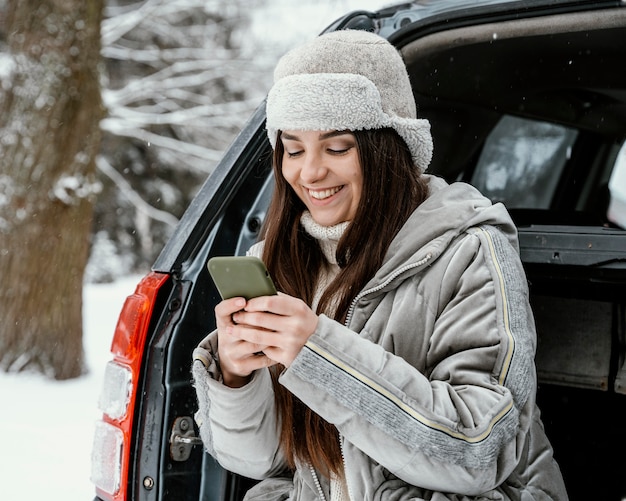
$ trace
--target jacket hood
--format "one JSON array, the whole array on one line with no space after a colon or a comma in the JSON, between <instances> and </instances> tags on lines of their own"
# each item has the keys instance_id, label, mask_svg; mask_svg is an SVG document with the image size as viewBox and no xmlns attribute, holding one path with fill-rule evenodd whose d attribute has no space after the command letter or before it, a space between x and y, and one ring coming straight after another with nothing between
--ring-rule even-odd
<instances>
[{"instance_id":1,"label":"jacket hood","mask_svg":"<svg viewBox=\"0 0 626 501\"><path fill-rule=\"evenodd\" d=\"M425 175L428 181L429 196L413 213L391 243L383 265L373 280L377 284L383 282L400 268L417 262L430 255L429 262L435 260L450 244L458 236L465 232L470 228L482 225L492 225L501 230L515 249L519 251L517 236L517 230L504 205L500 203L494 204L471 185L461 182L449 184L441 178L430 175Z\"/></svg>"}]
</instances>

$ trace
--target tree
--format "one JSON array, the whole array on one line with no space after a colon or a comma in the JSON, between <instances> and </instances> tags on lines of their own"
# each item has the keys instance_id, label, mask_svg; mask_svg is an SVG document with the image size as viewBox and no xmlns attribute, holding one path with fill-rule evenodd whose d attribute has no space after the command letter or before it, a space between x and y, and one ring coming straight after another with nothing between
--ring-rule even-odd
<instances>
[{"instance_id":1,"label":"tree","mask_svg":"<svg viewBox=\"0 0 626 501\"><path fill-rule=\"evenodd\" d=\"M262 100L271 72L269 68L260 69L260 54L244 53L242 47L250 15L265 0L108 0L102 26L102 51L106 72L103 95L108 116L102 121L103 145L97 162L98 176L104 188L96 206L93 252L87 279L94 281L106 281L122 274L147 268L152 263L195 193L211 172L229 143Z\"/></svg>"},{"instance_id":2,"label":"tree","mask_svg":"<svg viewBox=\"0 0 626 501\"><path fill-rule=\"evenodd\" d=\"M6 371L21 371L30 367L58 380L79 376L84 368L82 344L82 293L83 273L87 262L94 201L99 185L95 178L95 158L100 146L101 135L98 124L103 114L99 87L100 29L103 5L101 0L5 0L0 18L6 34L6 49L0 61L1 82L0 89L0 278L0 368Z\"/></svg>"}]
</instances>

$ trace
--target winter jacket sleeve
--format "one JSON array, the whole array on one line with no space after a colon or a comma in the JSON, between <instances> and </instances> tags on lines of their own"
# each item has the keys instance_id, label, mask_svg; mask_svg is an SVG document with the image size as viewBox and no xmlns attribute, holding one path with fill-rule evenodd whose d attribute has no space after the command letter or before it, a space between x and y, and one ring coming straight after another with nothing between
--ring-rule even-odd
<instances>
[{"instance_id":1,"label":"winter jacket sleeve","mask_svg":"<svg viewBox=\"0 0 626 501\"><path fill-rule=\"evenodd\" d=\"M217 355L217 334L215 331L202 341L194 352L192 370L199 408L195 416L205 448L225 469L255 479L260 479L275 475L285 469L284 459L280 451L273 391L270 374L267 369L256 371L248 384L240 388L231 388L222 384Z\"/></svg>"},{"instance_id":2,"label":"winter jacket sleeve","mask_svg":"<svg viewBox=\"0 0 626 501\"><path fill-rule=\"evenodd\" d=\"M517 466L533 416L535 383L534 361L535 335L524 273L514 249L498 231L488 228L474 230L459 241L432 265L363 297L357 306L365 319L358 333L322 316L317 330L281 379L281 383L327 420L337 426L344 439L405 482L430 490L475 495L494 489L504 481Z\"/></svg>"}]
</instances>

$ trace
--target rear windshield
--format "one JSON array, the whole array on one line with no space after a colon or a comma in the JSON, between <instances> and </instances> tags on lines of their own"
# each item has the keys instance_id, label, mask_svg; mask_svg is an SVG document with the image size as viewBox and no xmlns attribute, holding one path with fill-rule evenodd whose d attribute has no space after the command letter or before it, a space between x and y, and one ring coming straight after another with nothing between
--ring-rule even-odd
<instances>
[{"instance_id":1,"label":"rear windshield","mask_svg":"<svg viewBox=\"0 0 626 501\"><path fill-rule=\"evenodd\" d=\"M525 208L548 209L564 167L570 155L577 136L577 131L563 126L508 116L503 116L486 141L472 178L471 183L492 200L502 202L509 208Z\"/></svg>"}]
</instances>

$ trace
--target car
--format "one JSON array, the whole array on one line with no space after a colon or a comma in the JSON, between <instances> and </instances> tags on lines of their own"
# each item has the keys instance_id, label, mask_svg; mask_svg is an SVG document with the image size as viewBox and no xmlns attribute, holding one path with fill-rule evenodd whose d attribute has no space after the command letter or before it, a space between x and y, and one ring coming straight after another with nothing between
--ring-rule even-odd
<instances>
[{"instance_id":1,"label":"car","mask_svg":"<svg viewBox=\"0 0 626 501\"><path fill-rule=\"evenodd\" d=\"M326 30L361 29L379 33L398 48L407 66L420 115L431 122L435 153L428 171L449 180L470 182L494 201L504 202L518 228L521 257L526 271L537 330L538 404L571 500L626 500L626 246L626 71L626 2L569 0L459 1L404 2L375 12L355 11L340 18ZM215 327L214 308L220 298L205 266L212 256L243 255L258 238L272 191L271 150L264 128L265 110L262 102L188 208L152 268L124 303L113 338L100 403L102 415L94 434L91 476L97 501L240 500L253 481L224 470L204 450L193 418L198 406L190 372L193 348Z\"/></svg>"}]
</instances>

